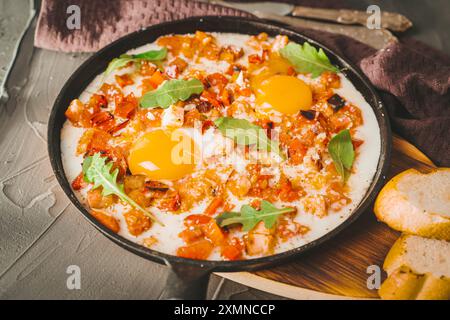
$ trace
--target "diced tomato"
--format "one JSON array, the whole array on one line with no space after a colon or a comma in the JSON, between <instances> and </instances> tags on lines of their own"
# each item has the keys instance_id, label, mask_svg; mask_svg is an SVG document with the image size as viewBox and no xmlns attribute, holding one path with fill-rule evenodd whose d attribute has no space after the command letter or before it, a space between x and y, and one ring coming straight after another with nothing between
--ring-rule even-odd
<instances>
[{"instance_id":1,"label":"diced tomato","mask_svg":"<svg viewBox=\"0 0 450 320\"><path fill-rule=\"evenodd\" d=\"M86 148L86 152L88 155L92 155L96 152L102 152L106 151L109 147L108 143L111 138L110 134L104 131L97 129L93 129L91 137L90 135L90 140Z\"/></svg>"},{"instance_id":2,"label":"diced tomato","mask_svg":"<svg viewBox=\"0 0 450 320\"><path fill-rule=\"evenodd\" d=\"M187 127L194 127L197 121L201 121L206 117L200 113L197 109L192 109L185 113L184 118L184 126Z\"/></svg>"},{"instance_id":3,"label":"diced tomato","mask_svg":"<svg viewBox=\"0 0 450 320\"><path fill-rule=\"evenodd\" d=\"M237 89L235 90L239 95L247 97L251 96L252 92L250 88L245 88L241 89Z\"/></svg>"},{"instance_id":4,"label":"diced tomato","mask_svg":"<svg viewBox=\"0 0 450 320\"><path fill-rule=\"evenodd\" d=\"M322 73L320 81L324 85L328 88L330 88L337 89L341 87L341 83L340 76L336 73L327 71Z\"/></svg>"},{"instance_id":5,"label":"diced tomato","mask_svg":"<svg viewBox=\"0 0 450 320\"><path fill-rule=\"evenodd\" d=\"M143 76L151 76L156 70L157 69L155 65L150 62L146 60L144 60L140 62L140 66L139 73Z\"/></svg>"},{"instance_id":6,"label":"diced tomato","mask_svg":"<svg viewBox=\"0 0 450 320\"><path fill-rule=\"evenodd\" d=\"M206 215L200 214L192 214L194 215L190 215L185 218L184 221L185 226L189 227L192 226L199 226L208 223L212 218Z\"/></svg>"},{"instance_id":7,"label":"diced tomato","mask_svg":"<svg viewBox=\"0 0 450 320\"><path fill-rule=\"evenodd\" d=\"M220 94L220 101L224 104L222 105L229 106L231 103L231 98L229 90L225 89L223 89Z\"/></svg>"},{"instance_id":8,"label":"diced tomato","mask_svg":"<svg viewBox=\"0 0 450 320\"><path fill-rule=\"evenodd\" d=\"M204 260L208 258L214 248L213 244L210 241L206 240L200 240L198 241L193 243L186 246L179 247L177 250L177 256L187 258L200 260Z\"/></svg>"},{"instance_id":9,"label":"diced tomato","mask_svg":"<svg viewBox=\"0 0 450 320\"><path fill-rule=\"evenodd\" d=\"M118 233L120 230L120 226L118 220L113 217L102 212L97 210L91 210L91 215L98 221L113 232Z\"/></svg>"},{"instance_id":10,"label":"diced tomato","mask_svg":"<svg viewBox=\"0 0 450 320\"><path fill-rule=\"evenodd\" d=\"M254 199L250 204L250 206L257 210L260 210L261 208L261 200L259 199Z\"/></svg>"},{"instance_id":11,"label":"diced tomato","mask_svg":"<svg viewBox=\"0 0 450 320\"><path fill-rule=\"evenodd\" d=\"M152 223L152 222L149 217L148 217L142 212L138 210L134 209L133 209L125 213L124 212L124 217L127 224L127 227L130 233L134 236L138 236L149 229L151 227Z\"/></svg>"},{"instance_id":12,"label":"diced tomato","mask_svg":"<svg viewBox=\"0 0 450 320\"><path fill-rule=\"evenodd\" d=\"M129 74L124 74L122 75L115 75L115 79L117 83L118 83L121 88L123 88L126 86L134 84L134 81Z\"/></svg>"},{"instance_id":13,"label":"diced tomato","mask_svg":"<svg viewBox=\"0 0 450 320\"><path fill-rule=\"evenodd\" d=\"M108 102L114 102L116 95L121 95L122 93L122 91L116 86L112 84L104 83L103 83L100 89L100 90L105 96Z\"/></svg>"},{"instance_id":14,"label":"diced tomato","mask_svg":"<svg viewBox=\"0 0 450 320\"><path fill-rule=\"evenodd\" d=\"M65 115L74 126L81 127L90 127L91 123L90 119L91 115L89 111L80 100L76 99L73 99L65 113Z\"/></svg>"},{"instance_id":15,"label":"diced tomato","mask_svg":"<svg viewBox=\"0 0 450 320\"><path fill-rule=\"evenodd\" d=\"M354 149L360 148L359 147L365 142L362 140L354 138L353 140L352 138L352 142Z\"/></svg>"},{"instance_id":16,"label":"diced tomato","mask_svg":"<svg viewBox=\"0 0 450 320\"><path fill-rule=\"evenodd\" d=\"M94 94L90 97L88 104L88 107L91 109L92 113L93 114L99 112L102 108L106 108L108 106L108 102L105 96L104 95Z\"/></svg>"},{"instance_id":17,"label":"diced tomato","mask_svg":"<svg viewBox=\"0 0 450 320\"><path fill-rule=\"evenodd\" d=\"M202 123L202 133L203 133L211 127L213 127L215 125L213 121L209 120L207 120Z\"/></svg>"},{"instance_id":18,"label":"diced tomato","mask_svg":"<svg viewBox=\"0 0 450 320\"><path fill-rule=\"evenodd\" d=\"M242 257L242 255L244 247L242 240L236 237L232 237L234 238L229 239L226 244L221 247L221 256L229 260L236 260Z\"/></svg>"},{"instance_id":19,"label":"diced tomato","mask_svg":"<svg viewBox=\"0 0 450 320\"><path fill-rule=\"evenodd\" d=\"M117 136L113 134L121 130L126 127L130 120L128 119L127 119L110 130L109 129L109 133L113 135L114 136Z\"/></svg>"},{"instance_id":20,"label":"diced tomato","mask_svg":"<svg viewBox=\"0 0 450 320\"><path fill-rule=\"evenodd\" d=\"M131 116L138 106L138 102L133 93L131 93L125 97L123 97L117 96L115 100L115 107L114 114L122 118L128 118Z\"/></svg>"},{"instance_id":21,"label":"diced tomato","mask_svg":"<svg viewBox=\"0 0 450 320\"><path fill-rule=\"evenodd\" d=\"M248 56L248 62L252 64L260 64L264 62L264 61L260 55L256 54L252 54Z\"/></svg>"},{"instance_id":22,"label":"diced tomato","mask_svg":"<svg viewBox=\"0 0 450 320\"><path fill-rule=\"evenodd\" d=\"M163 82L167 79L163 76L163 75L158 69L157 71L153 73L151 77L149 78L149 82L153 87L155 89Z\"/></svg>"},{"instance_id":23,"label":"diced tomato","mask_svg":"<svg viewBox=\"0 0 450 320\"><path fill-rule=\"evenodd\" d=\"M92 126L104 131L108 131L112 129L115 125L115 122L114 117L110 112L106 111L100 111L92 116L91 118Z\"/></svg>"},{"instance_id":24,"label":"diced tomato","mask_svg":"<svg viewBox=\"0 0 450 320\"><path fill-rule=\"evenodd\" d=\"M242 251L235 247L235 246L230 245L226 245L221 248L221 255L225 258L229 260L237 260L242 255Z\"/></svg>"},{"instance_id":25,"label":"diced tomato","mask_svg":"<svg viewBox=\"0 0 450 320\"><path fill-rule=\"evenodd\" d=\"M301 164L305 155L307 151L307 149L300 140L301 139L293 139L289 144L288 149L289 157L292 164Z\"/></svg>"},{"instance_id":26,"label":"diced tomato","mask_svg":"<svg viewBox=\"0 0 450 320\"><path fill-rule=\"evenodd\" d=\"M72 181L72 188L75 190L79 190L85 187L87 184L84 180L84 176L82 172Z\"/></svg>"},{"instance_id":27,"label":"diced tomato","mask_svg":"<svg viewBox=\"0 0 450 320\"><path fill-rule=\"evenodd\" d=\"M165 74L169 76L171 78L176 78L186 69L187 65L188 65L186 61L181 58L177 57L175 59L170 62L168 67L166 67L165 72Z\"/></svg>"},{"instance_id":28,"label":"diced tomato","mask_svg":"<svg viewBox=\"0 0 450 320\"><path fill-rule=\"evenodd\" d=\"M291 66L289 67L288 67L287 71L287 75L292 76L296 74L295 68Z\"/></svg>"},{"instance_id":29,"label":"diced tomato","mask_svg":"<svg viewBox=\"0 0 450 320\"><path fill-rule=\"evenodd\" d=\"M202 98L200 99L207 101L211 104L216 108L220 108L222 105L220 101L218 101L215 95L216 94L214 94L210 92L205 90L206 91L203 91L200 97Z\"/></svg>"},{"instance_id":30,"label":"diced tomato","mask_svg":"<svg viewBox=\"0 0 450 320\"><path fill-rule=\"evenodd\" d=\"M286 218L282 218L278 220L277 229L277 234L278 236L283 242L288 240L290 238L295 237L293 236L303 235L310 231L310 228L306 226Z\"/></svg>"},{"instance_id":31,"label":"diced tomato","mask_svg":"<svg viewBox=\"0 0 450 320\"><path fill-rule=\"evenodd\" d=\"M220 91L223 90L226 85L227 85L228 81L228 79L220 73L212 73L214 74L209 74L206 78L206 79L208 83L211 87L217 87L219 92Z\"/></svg>"},{"instance_id":32,"label":"diced tomato","mask_svg":"<svg viewBox=\"0 0 450 320\"><path fill-rule=\"evenodd\" d=\"M293 187L291 183L288 179L284 177L284 178L280 179L280 186L278 192L279 197L281 201L290 202L297 200L302 196L305 194L303 190L295 189Z\"/></svg>"},{"instance_id":33,"label":"diced tomato","mask_svg":"<svg viewBox=\"0 0 450 320\"><path fill-rule=\"evenodd\" d=\"M225 238L224 233L223 233L221 228L219 227L214 219L211 219L208 223L202 226L202 230L205 235L206 238L212 242L215 246L219 246L220 245L224 242Z\"/></svg>"},{"instance_id":34,"label":"diced tomato","mask_svg":"<svg viewBox=\"0 0 450 320\"><path fill-rule=\"evenodd\" d=\"M155 109L149 109L137 108L136 115L142 124L149 128L155 127L159 127L161 124L161 118L163 110L159 108Z\"/></svg>"},{"instance_id":35,"label":"diced tomato","mask_svg":"<svg viewBox=\"0 0 450 320\"><path fill-rule=\"evenodd\" d=\"M220 207L222 206L223 202L223 198L219 196L213 199L205 210L204 214L211 216L215 214L219 208Z\"/></svg>"},{"instance_id":36,"label":"diced tomato","mask_svg":"<svg viewBox=\"0 0 450 320\"><path fill-rule=\"evenodd\" d=\"M200 227L191 227L187 229L186 229L179 233L179 235L178 235L185 243L189 244L194 242L198 240L204 236L203 232Z\"/></svg>"},{"instance_id":37,"label":"diced tomato","mask_svg":"<svg viewBox=\"0 0 450 320\"><path fill-rule=\"evenodd\" d=\"M159 202L158 206L161 210L172 211L176 211L180 208L181 204L181 199L180 195L178 191L170 190L166 192L165 192L164 196L160 203Z\"/></svg>"}]
</instances>

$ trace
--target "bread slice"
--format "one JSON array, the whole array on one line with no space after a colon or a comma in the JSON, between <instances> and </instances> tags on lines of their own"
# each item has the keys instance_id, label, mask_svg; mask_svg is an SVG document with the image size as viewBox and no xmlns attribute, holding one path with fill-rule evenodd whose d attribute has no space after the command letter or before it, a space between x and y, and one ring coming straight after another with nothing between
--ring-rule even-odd
<instances>
[{"instance_id":1,"label":"bread slice","mask_svg":"<svg viewBox=\"0 0 450 320\"><path fill-rule=\"evenodd\" d=\"M392 247L385 260L383 267L387 273L388 277L379 289L379 294L382 299L416 299L421 300L425 299L450 300L450 243L442 240L428 239L417 236L409 235L402 235Z\"/></svg>"},{"instance_id":2,"label":"bread slice","mask_svg":"<svg viewBox=\"0 0 450 320\"><path fill-rule=\"evenodd\" d=\"M450 241L450 168L439 168L427 174L423 174L414 169L409 169L398 175L388 182L377 197L374 210L377 218L396 230L425 237L440 239Z\"/></svg>"}]
</instances>

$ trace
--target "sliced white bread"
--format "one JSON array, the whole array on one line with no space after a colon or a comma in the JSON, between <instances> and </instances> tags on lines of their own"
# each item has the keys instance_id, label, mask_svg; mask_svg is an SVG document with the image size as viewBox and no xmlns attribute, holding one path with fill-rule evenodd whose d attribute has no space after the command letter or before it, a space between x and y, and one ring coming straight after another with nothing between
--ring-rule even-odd
<instances>
[{"instance_id":1,"label":"sliced white bread","mask_svg":"<svg viewBox=\"0 0 450 320\"><path fill-rule=\"evenodd\" d=\"M398 300L411 299L424 300L422 299L450 300L450 243L442 240L429 239L411 235L402 235L393 246L386 257L383 267L389 276L383 283L379 290L379 294L382 299L393 299Z\"/></svg>"},{"instance_id":2,"label":"sliced white bread","mask_svg":"<svg viewBox=\"0 0 450 320\"><path fill-rule=\"evenodd\" d=\"M409 169L398 175L388 182L377 197L374 210L377 218L396 230L411 234L450 241L450 168L439 168L427 174L423 174L414 169Z\"/></svg>"}]
</instances>

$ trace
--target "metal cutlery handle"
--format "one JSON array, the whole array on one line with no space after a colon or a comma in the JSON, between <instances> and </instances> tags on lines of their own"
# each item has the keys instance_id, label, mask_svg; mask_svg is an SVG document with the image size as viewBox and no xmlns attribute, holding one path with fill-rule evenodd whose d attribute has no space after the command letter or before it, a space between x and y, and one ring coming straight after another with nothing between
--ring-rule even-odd
<instances>
[{"instance_id":1,"label":"metal cutlery handle","mask_svg":"<svg viewBox=\"0 0 450 320\"><path fill-rule=\"evenodd\" d=\"M346 24L358 24L366 26L367 25L367 21L371 14L363 11L342 9L333 9L315 8L300 6L296 6L291 13L293 16L326 20ZM384 11L381 11L381 27L395 31L402 32L408 29L412 26L412 22L407 18L401 14Z\"/></svg>"},{"instance_id":2,"label":"metal cutlery handle","mask_svg":"<svg viewBox=\"0 0 450 320\"><path fill-rule=\"evenodd\" d=\"M255 15L260 18L280 22L295 27L306 28L340 34L351 37L359 41L367 44L377 49L385 48L386 46L394 41L397 41L397 38L391 34L387 29L379 29L371 30L361 26L351 25L341 25L314 21L298 18L289 17L278 15L259 12L254 12Z\"/></svg>"}]
</instances>

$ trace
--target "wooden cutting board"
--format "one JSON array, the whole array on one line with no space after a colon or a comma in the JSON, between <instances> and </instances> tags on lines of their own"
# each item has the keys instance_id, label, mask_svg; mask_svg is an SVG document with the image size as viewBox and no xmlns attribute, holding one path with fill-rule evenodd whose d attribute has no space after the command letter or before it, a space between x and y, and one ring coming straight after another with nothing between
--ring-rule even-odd
<instances>
[{"instance_id":1,"label":"wooden cutting board","mask_svg":"<svg viewBox=\"0 0 450 320\"><path fill-rule=\"evenodd\" d=\"M387 253L400 234L384 224L377 221L372 210L368 210L356 221L333 239L299 257L298 260L273 268L252 273L247 272L219 274L225 278L268 292L286 297L300 299L313 298L378 298L377 291L368 289L367 280L370 275L367 271L368 266L376 265L382 269L383 262ZM415 168L422 171L427 171L434 167L433 163L419 150L402 138L394 136L393 141L393 148L389 178L409 168ZM385 276L383 271L383 281Z\"/></svg>"}]
</instances>

